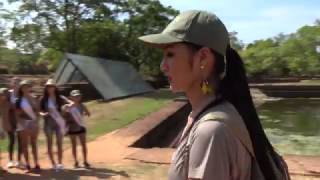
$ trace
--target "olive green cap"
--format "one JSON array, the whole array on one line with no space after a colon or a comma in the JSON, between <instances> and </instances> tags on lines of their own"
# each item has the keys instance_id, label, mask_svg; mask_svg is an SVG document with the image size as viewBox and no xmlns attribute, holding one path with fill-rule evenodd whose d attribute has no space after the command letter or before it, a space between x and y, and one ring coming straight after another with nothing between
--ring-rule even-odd
<instances>
[{"instance_id":1,"label":"olive green cap","mask_svg":"<svg viewBox=\"0 0 320 180\"><path fill-rule=\"evenodd\" d=\"M138 38L151 46L159 48L163 48L168 45L173 43L186 42L192 43L198 45L208 47L214 50L224 56L226 53L227 46L229 45L229 35L227 30L225 26L216 15L205 11L192 10L183 12L179 15L164 29L162 33L157 34L153 34L140 37Z\"/></svg>"}]
</instances>

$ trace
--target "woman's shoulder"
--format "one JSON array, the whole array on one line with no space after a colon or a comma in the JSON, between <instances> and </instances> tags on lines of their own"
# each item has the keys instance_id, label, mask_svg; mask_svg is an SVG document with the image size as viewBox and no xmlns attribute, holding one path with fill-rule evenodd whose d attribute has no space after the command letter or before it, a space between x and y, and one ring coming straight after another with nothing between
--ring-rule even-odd
<instances>
[{"instance_id":1,"label":"woman's shoulder","mask_svg":"<svg viewBox=\"0 0 320 180\"><path fill-rule=\"evenodd\" d=\"M208 134L212 136L213 135L229 133L230 129L232 131L237 131L236 134L238 134L238 130L242 132L246 130L245 126L241 117L235 108L232 104L226 101L222 103L209 109L202 114L199 118L198 122L196 123L196 127L195 131L199 134Z\"/></svg>"},{"instance_id":2,"label":"woman's shoulder","mask_svg":"<svg viewBox=\"0 0 320 180\"><path fill-rule=\"evenodd\" d=\"M207 121L199 122L194 128L193 134L199 137L205 137L209 138L213 136L225 134L226 126L223 122L219 121L211 120L213 121Z\"/></svg>"},{"instance_id":3,"label":"woman's shoulder","mask_svg":"<svg viewBox=\"0 0 320 180\"><path fill-rule=\"evenodd\" d=\"M251 154L252 153L253 153L252 145L250 137L245 124L241 116L236 109L232 104L228 102L224 102L210 109L204 113L201 117L199 121L200 122L198 131L203 131L204 127L210 128L210 126L215 126L217 127L212 127L207 131L211 130L211 133L223 135L227 135L227 136L235 138L239 140L244 144L246 145ZM212 125L215 124L217 125Z\"/></svg>"},{"instance_id":4,"label":"woman's shoulder","mask_svg":"<svg viewBox=\"0 0 320 180\"><path fill-rule=\"evenodd\" d=\"M193 145L198 144L196 145L201 145L201 144L210 149L213 148L222 148L222 147L225 143L230 144L234 144L236 137L231 133L229 128L227 128L226 124L220 121L206 121L200 123L196 126L195 126L193 131L191 131L188 141L189 144ZM216 146L218 145L219 147Z\"/></svg>"},{"instance_id":5,"label":"woman's shoulder","mask_svg":"<svg viewBox=\"0 0 320 180\"><path fill-rule=\"evenodd\" d=\"M223 121L230 120L241 119L241 116L233 105L227 101L225 101L221 103L211 108L210 108L206 111L199 117L199 121L205 121L210 120Z\"/></svg>"}]
</instances>

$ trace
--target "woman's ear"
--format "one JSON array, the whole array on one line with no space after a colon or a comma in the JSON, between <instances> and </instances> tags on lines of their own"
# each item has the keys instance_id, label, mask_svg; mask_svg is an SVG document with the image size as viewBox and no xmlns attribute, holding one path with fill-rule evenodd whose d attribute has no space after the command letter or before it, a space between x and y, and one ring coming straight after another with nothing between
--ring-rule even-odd
<instances>
[{"instance_id":1,"label":"woman's ear","mask_svg":"<svg viewBox=\"0 0 320 180\"><path fill-rule=\"evenodd\" d=\"M212 53L210 49L206 47L202 48L198 51L200 57L200 61L201 65L206 66L209 62L210 60L211 62L212 54Z\"/></svg>"},{"instance_id":2,"label":"woman's ear","mask_svg":"<svg viewBox=\"0 0 320 180\"><path fill-rule=\"evenodd\" d=\"M205 47L203 48L202 48L198 51L200 59L200 68L204 77L204 78L208 78L211 74L213 69L215 58L210 48Z\"/></svg>"}]
</instances>

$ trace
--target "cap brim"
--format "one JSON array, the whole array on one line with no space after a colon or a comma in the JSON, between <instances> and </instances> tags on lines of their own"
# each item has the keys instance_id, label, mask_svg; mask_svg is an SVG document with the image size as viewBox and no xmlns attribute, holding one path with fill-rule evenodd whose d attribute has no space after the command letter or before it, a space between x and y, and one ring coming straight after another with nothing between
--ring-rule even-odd
<instances>
[{"instance_id":1,"label":"cap brim","mask_svg":"<svg viewBox=\"0 0 320 180\"><path fill-rule=\"evenodd\" d=\"M172 36L168 34L162 33L158 34L154 34L142 36L138 38L140 40L147 44L149 46L156 48L164 48L169 45L175 43L183 42L183 40Z\"/></svg>"}]
</instances>

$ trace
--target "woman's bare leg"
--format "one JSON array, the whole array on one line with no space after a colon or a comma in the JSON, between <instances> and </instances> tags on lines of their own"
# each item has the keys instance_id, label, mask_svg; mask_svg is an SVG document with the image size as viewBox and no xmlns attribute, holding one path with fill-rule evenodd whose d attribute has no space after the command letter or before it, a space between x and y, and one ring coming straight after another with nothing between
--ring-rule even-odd
<instances>
[{"instance_id":1,"label":"woman's bare leg","mask_svg":"<svg viewBox=\"0 0 320 180\"><path fill-rule=\"evenodd\" d=\"M21 151L24 156L25 160L27 166L30 166L29 156L28 155L28 148L29 140L30 136L29 138L29 133L25 130L23 130L19 132L20 139Z\"/></svg>"},{"instance_id":2,"label":"woman's bare leg","mask_svg":"<svg viewBox=\"0 0 320 180\"><path fill-rule=\"evenodd\" d=\"M77 144L76 135L70 135L70 138L72 146L72 153L75 163L78 163L77 156Z\"/></svg>"},{"instance_id":3,"label":"woman's bare leg","mask_svg":"<svg viewBox=\"0 0 320 180\"><path fill-rule=\"evenodd\" d=\"M38 159L38 148L37 144L38 138L38 130L33 130L33 132L31 134L31 140L32 152L34 160L35 165L38 166L39 166Z\"/></svg>"},{"instance_id":4,"label":"woman's bare leg","mask_svg":"<svg viewBox=\"0 0 320 180\"><path fill-rule=\"evenodd\" d=\"M63 136L60 132L56 132L56 141L57 145L58 157L58 163L61 164L62 164L63 154Z\"/></svg>"},{"instance_id":5,"label":"woman's bare leg","mask_svg":"<svg viewBox=\"0 0 320 180\"><path fill-rule=\"evenodd\" d=\"M53 137L52 133L46 133L47 143L47 150L49 158L51 162L52 166L56 166L54 165L56 164L53 156L52 143L53 145Z\"/></svg>"},{"instance_id":6,"label":"woman's bare leg","mask_svg":"<svg viewBox=\"0 0 320 180\"><path fill-rule=\"evenodd\" d=\"M82 147L82 151L83 157L85 163L88 163L87 158L87 150L86 137L86 133L83 133L79 135L80 142Z\"/></svg>"}]
</instances>

